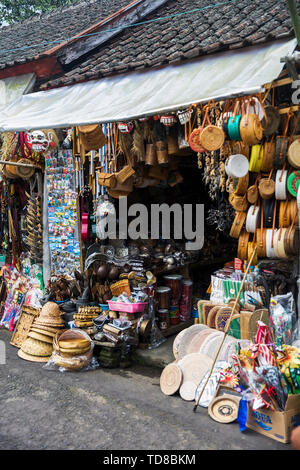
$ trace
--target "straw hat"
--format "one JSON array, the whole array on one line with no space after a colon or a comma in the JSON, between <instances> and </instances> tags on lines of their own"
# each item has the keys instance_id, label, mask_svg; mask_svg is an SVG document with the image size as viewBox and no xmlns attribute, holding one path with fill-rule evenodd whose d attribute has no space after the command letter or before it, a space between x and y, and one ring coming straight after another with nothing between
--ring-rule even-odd
<instances>
[{"instance_id":1,"label":"straw hat","mask_svg":"<svg viewBox=\"0 0 300 470\"><path fill-rule=\"evenodd\" d=\"M45 317L60 318L61 312L58 306L55 302L46 302L42 308L40 314L39 318L41 319Z\"/></svg>"},{"instance_id":2,"label":"straw hat","mask_svg":"<svg viewBox=\"0 0 300 470\"><path fill-rule=\"evenodd\" d=\"M44 357L38 356L34 356L26 353L19 349L18 354L19 357L26 360L33 362L48 362L51 356L42 356Z\"/></svg>"},{"instance_id":3,"label":"straw hat","mask_svg":"<svg viewBox=\"0 0 300 470\"><path fill-rule=\"evenodd\" d=\"M166 395L172 395L176 393L179 389L182 383L183 377L181 369L176 362L172 362L174 363L169 364L164 368L162 373L160 377L160 387L162 392Z\"/></svg>"},{"instance_id":4,"label":"straw hat","mask_svg":"<svg viewBox=\"0 0 300 470\"><path fill-rule=\"evenodd\" d=\"M57 331L58 330L53 331L49 331L46 327L38 326L40 327L33 327L32 326L31 331L33 331L52 338L54 337Z\"/></svg>"},{"instance_id":5,"label":"straw hat","mask_svg":"<svg viewBox=\"0 0 300 470\"><path fill-rule=\"evenodd\" d=\"M51 355L53 350L53 348L52 344L47 343L43 341L38 340L28 336L21 346L21 350L26 354L33 356L46 357Z\"/></svg>"},{"instance_id":6,"label":"straw hat","mask_svg":"<svg viewBox=\"0 0 300 470\"><path fill-rule=\"evenodd\" d=\"M28 334L27 337L28 337L44 342L52 345L53 343L53 338L43 334L31 330Z\"/></svg>"}]
</instances>

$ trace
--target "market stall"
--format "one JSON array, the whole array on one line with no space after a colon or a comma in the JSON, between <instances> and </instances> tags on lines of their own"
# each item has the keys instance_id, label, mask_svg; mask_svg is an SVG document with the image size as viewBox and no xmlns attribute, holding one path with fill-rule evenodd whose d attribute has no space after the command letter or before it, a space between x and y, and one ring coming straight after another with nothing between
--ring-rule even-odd
<instances>
[{"instance_id":1,"label":"market stall","mask_svg":"<svg viewBox=\"0 0 300 470\"><path fill-rule=\"evenodd\" d=\"M255 410L284 411L289 396L297 394L298 359L293 363L291 377L284 373L288 351L297 355L299 224L297 196L300 179L299 140L300 128L298 107L293 107L291 85L273 82L250 93L236 89L235 97L217 96L202 103L198 100L164 113L148 111L136 118L81 125L25 130L22 123L12 133L2 124L1 144L1 281L1 326L13 331L12 344L17 347L19 357L25 360L44 363L45 369L86 370L98 367L121 367L130 364L131 354L136 348L152 349L160 346L168 336L176 335L173 346L174 360L162 373L161 386L163 393L170 395L177 393L186 401L200 401L202 391L206 393L205 404L219 398L218 386L231 387L236 393L229 408L235 410L228 419L236 418L242 396ZM267 387L276 386L270 382L263 388L261 380L248 374L248 363L243 357L251 358L251 370L264 366L276 367L277 395L271 402L264 394ZM156 214L153 209L162 206L173 210ZM187 207L204 209L187 215ZM34 102L31 116L40 114ZM49 97L50 101L62 92L55 90ZM26 108L26 96L18 104ZM6 127L13 125L8 116ZM260 362L260 353L268 362ZM69 124L61 115L62 123Z\"/></svg>"}]
</instances>

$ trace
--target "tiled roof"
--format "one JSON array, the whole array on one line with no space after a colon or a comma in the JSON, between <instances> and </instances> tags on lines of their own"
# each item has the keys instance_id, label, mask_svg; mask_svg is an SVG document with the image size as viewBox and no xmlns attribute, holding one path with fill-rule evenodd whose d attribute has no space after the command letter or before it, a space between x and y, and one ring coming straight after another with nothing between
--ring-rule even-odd
<instances>
[{"instance_id":1,"label":"tiled roof","mask_svg":"<svg viewBox=\"0 0 300 470\"><path fill-rule=\"evenodd\" d=\"M123 7L130 3L130 0L110 0L109 2L98 0L87 0L83 1L78 1L67 7L63 7L45 14L34 16L24 21L0 28L0 69L24 63L32 60L37 56L42 57L44 52L48 50L62 42L67 38L75 35L121 9ZM15 51L5 52L4 51L25 47L27 46L35 46L28 48L20 49Z\"/></svg>"},{"instance_id":2,"label":"tiled roof","mask_svg":"<svg viewBox=\"0 0 300 470\"><path fill-rule=\"evenodd\" d=\"M192 59L219 51L259 44L278 39L294 36L286 0L242 0L229 2L225 0L170 0L166 4L147 17L146 20L163 18L157 21L140 25L126 29L81 63L61 76L42 85L41 88L55 87L130 71L170 64ZM296 0L299 12L300 10L300 0ZM216 4L215 8L209 7ZM199 8L203 10L194 11Z\"/></svg>"}]
</instances>

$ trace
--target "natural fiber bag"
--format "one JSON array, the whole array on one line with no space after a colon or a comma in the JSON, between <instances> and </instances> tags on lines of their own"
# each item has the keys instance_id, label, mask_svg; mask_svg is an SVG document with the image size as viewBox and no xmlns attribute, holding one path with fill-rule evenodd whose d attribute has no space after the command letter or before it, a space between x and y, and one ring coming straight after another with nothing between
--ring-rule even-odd
<instances>
[{"instance_id":1,"label":"natural fiber bag","mask_svg":"<svg viewBox=\"0 0 300 470\"><path fill-rule=\"evenodd\" d=\"M242 196L237 195L235 192L232 192L229 196L229 201L232 206L235 210L239 212L246 211L249 205L247 200L246 195Z\"/></svg>"},{"instance_id":2,"label":"natural fiber bag","mask_svg":"<svg viewBox=\"0 0 300 470\"><path fill-rule=\"evenodd\" d=\"M123 184L129 178L135 174L135 170L129 165L125 165L120 171L115 174L116 178L118 183Z\"/></svg>"},{"instance_id":3,"label":"natural fiber bag","mask_svg":"<svg viewBox=\"0 0 300 470\"><path fill-rule=\"evenodd\" d=\"M97 124L82 126L78 126L79 139L84 149L84 151L97 150L103 147L106 143L106 138L102 130L101 126Z\"/></svg>"},{"instance_id":4,"label":"natural fiber bag","mask_svg":"<svg viewBox=\"0 0 300 470\"><path fill-rule=\"evenodd\" d=\"M115 173L106 173L98 172L98 182L100 186L105 186L110 188L114 188L116 186L117 182L116 176Z\"/></svg>"},{"instance_id":5,"label":"natural fiber bag","mask_svg":"<svg viewBox=\"0 0 300 470\"><path fill-rule=\"evenodd\" d=\"M243 229L239 237L238 244L238 250L237 255L239 259L243 260L247 260L248 247L248 243L250 234L244 229Z\"/></svg>"},{"instance_id":6,"label":"natural fiber bag","mask_svg":"<svg viewBox=\"0 0 300 470\"><path fill-rule=\"evenodd\" d=\"M259 195L259 193L257 183L255 183L255 184L249 187L247 191L247 199L249 203L253 205L254 204L257 202Z\"/></svg>"},{"instance_id":7,"label":"natural fiber bag","mask_svg":"<svg viewBox=\"0 0 300 470\"><path fill-rule=\"evenodd\" d=\"M263 155L261 167L261 171L264 172L268 172L272 170L274 163L276 145L274 140L269 141L271 142L265 142L264 146L263 147Z\"/></svg>"},{"instance_id":8,"label":"natural fiber bag","mask_svg":"<svg viewBox=\"0 0 300 470\"><path fill-rule=\"evenodd\" d=\"M262 199L270 199L274 196L275 192L275 183L273 179L271 178L272 174L272 170L268 178L261 178L261 179L258 186L259 193Z\"/></svg>"},{"instance_id":9,"label":"natural fiber bag","mask_svg":"<svg viewBox=\"0 0 300 470\"><path fill-rule=\"evenodd\" d=\"M256 114L247 114L242 117L240 124L240 131L241 137L244 142L249 145L254 145L258 144L262 140L263 134L263 129L260 120Z\"/></svg>"},{"instance_id":10,"label":"natural fiber bag","mask_svg":"<svg viewBox=\"0 0 300 470\"><path fill-rule=\"evenodd\" d=\"M233 238L234 238L238 239L239 237L245 221L246 219L247 213L245 212L237 212L230 231L229 235Z\"/></svg>"}]
</instances>

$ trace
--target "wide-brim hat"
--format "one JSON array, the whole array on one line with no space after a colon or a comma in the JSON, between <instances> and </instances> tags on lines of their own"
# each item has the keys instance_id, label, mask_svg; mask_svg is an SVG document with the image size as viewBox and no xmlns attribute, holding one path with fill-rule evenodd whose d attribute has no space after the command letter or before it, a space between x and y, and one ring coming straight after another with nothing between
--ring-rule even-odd
<instances>
[{"instance_id":1,"label":"wide-brim hat","mask_svg":"<svg viewBox=\"0 0 300 470\"><path fill-rule=\"evenodd\" d=\"M44 357L39 356L35 356L28 354L24 352L20 349L19 348L18 355L19 357L26 360L33 362L48 362L51 356L42 356Z\"/></svg>"},{"instance_id":2,"label":"wide-brim hat","mask_svg":"<svg viewBox=\"0 0 300 470\"><path fill-rule=\"evenodd\" d=\"M65 326L60 325L59 327L54 327L48 324L45 325L42 321L42 323L37 320L33 322L32 326L33 328L37 328L46 332L52 333L55 335L57 332L58 331L64 327Z\"/></svg>"},{"instance_id":3,"label":"wide-brim hat","mask_svg":"<svg viewBox=\"0 0 300 470\"><path fill-rule=\"evenodd\" d=\"M50 302L46 302L42 308L40 313L39 318L42 319L42 317L52 317L60 318L62 312L61 312L57 303L49 301Z\"/></svg>"},{"instance_id":4,"label":"wide-brim hat","mask_svg":"<svg viewBox=\"0 0 300 470\"><path fill-rule=\"evenodd\" d=\"M28 333L27 337L28 337L44 342L52 345L53 343L53 338L50 336L46 335L42 333L37 332L37 331L32 330Z\"/></svg>"},{"instance_id":5,"label":"wide-brim hat","mask_svg":"<svg viewBox=\"0 0 300 470\"><path fill-rule=\"evenodd\" d=\"M49 356L52 354L53 348L52 344L47 343L30 337L27 337L25 341L23 342L21 346L21 350L26 354L28 354L32 356L44 357Z\"/></svg>"}]
</instances>

